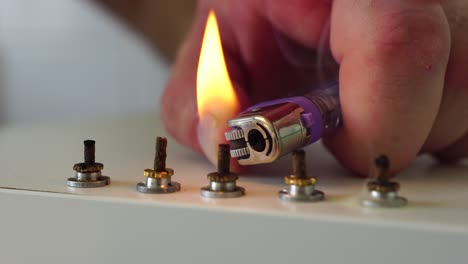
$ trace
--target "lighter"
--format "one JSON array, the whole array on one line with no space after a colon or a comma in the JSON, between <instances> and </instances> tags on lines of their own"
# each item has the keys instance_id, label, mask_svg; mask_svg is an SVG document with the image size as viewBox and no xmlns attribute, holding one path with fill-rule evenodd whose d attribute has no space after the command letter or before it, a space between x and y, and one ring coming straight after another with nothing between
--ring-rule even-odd
<instances>
[{"instance_id":1,"label":"lighter","mask_svg":"<svg viewBox=\"0 0 468 264\"><path fill-rule=\"evenodd\" d=\"M231 156L238 159L240 165L249 165L273 162L280 157L294 150L316 142L325 134L330 132L339 126L341 122L341 113L338 92L338 82L334 81L303 96L284 98L260 103L248 108L237 117L228 121L228 125L232 130L224 134L226 138L231 144Z\"/></svg>"}]
</instances>

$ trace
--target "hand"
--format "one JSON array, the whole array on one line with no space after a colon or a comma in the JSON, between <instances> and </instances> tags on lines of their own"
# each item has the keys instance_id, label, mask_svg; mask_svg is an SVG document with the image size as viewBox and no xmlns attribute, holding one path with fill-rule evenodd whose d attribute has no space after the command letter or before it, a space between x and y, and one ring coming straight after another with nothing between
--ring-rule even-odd
<instances>
[{"instance_id":1,"label":"hand","mask_svg":"<svg viewBox=\"0 0 468 264\"><path fill-rule=\"evenodd\" d=\"M197 15L191 30L178 54L162 102L162 116L168 130L179 141L197 150L202 150L213 161L217 154L210 148L222 140L220 133L226 129L226 124L215 124L216 132L200 135L200 140L211 144L200 146L197 134L198 120L196 106L196 71L204 27L209 9L214 8L218 18L226 58L230 75L243 106L265 100L291 95L290 89L316 82L315 52L326 29L331 24L329 49L335 61L339 64L340 98L342 106L344 125L338 131L324 140L326 146L344 166L360 174L366 175L372 157L382 153L388 154L392 162L392 173L397 173L420 153L431 153L443 160L451 161L468 156L468 2L464 0L439 1L433 0L334 0L291 0L285 1L269 0L222 1L200 1Z\"/></svg>"}]
</instances>

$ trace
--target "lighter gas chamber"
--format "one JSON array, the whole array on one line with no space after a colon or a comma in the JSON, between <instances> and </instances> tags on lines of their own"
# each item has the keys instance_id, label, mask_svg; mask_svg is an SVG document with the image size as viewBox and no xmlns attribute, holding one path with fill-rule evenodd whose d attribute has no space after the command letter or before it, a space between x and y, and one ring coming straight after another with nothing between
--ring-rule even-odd
<instances>
[{"instance_id":1,"label":"lighter gas chamber","mask_svg":"<svg viewBox=\"0 0 468 264\"><path fill-rule=\"evenodd\" d=\"M341 119L341 114L338 95L337 93L338 87L337 82L324 88L317 90L304 96L285 98L266 102L255 105L242 112L238 117L228 121L228 126L233 129L225 134L226 139L230 142L231 148L231 156L238 159L240 165L249 165L274 162L277 158L294 150L305 146L317 141L326 133L338 127Z\"/></svg>"}]
</instances>

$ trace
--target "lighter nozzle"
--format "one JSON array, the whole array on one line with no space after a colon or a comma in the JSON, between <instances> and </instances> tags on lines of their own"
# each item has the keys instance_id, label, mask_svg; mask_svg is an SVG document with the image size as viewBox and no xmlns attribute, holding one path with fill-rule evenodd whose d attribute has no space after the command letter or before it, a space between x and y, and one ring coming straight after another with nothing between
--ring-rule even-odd
<instances>
[{"instance_id":1,"label":"lighter nozzle","mask_svg":"<svg viewBox=\"0 0 468 264\"><path fill-rule=\"evenodd\" d=\"M231 148L231 156L238 159L238 162L242 165L249 165L273 162L279 157L304 146L309 140L306 126L303 123L301 114L305 111L299 105L292 103L282 103L275 105L251 110L243 113L238 117L228 121L228 126L231 127L231 131L225 133L225 137L229 141Z\"/></svg>"}]
</instances>

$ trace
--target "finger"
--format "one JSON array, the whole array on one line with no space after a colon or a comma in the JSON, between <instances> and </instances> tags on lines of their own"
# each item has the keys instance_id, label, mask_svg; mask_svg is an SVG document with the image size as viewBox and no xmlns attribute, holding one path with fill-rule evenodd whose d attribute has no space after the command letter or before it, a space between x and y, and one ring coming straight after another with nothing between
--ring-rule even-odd
<instances>
[{"instance_id":1,"label":"finger","mask_svg":"<svg viewBox=\"0 0 468 264\"><path fill-rule=\"evenodd\" d=\"M441 106L438 115L431 132L423 148L423 152L437 152L441 151L447 146L451 145L461 138L468 130L468 85L468 77L466 73L468 66L468 36L465 29L468 25L468 1L448 1L444 3L444 9L450 26L452 43L445 81L445 87Z\"/></svg>"},{"instance_id":2,"label":"finger","mask_svg":"<svg viewBox=\"0 0 468 264\"><path fill-rule=\"evenodd\" d=\"M342 164L360 174L366 175L372 157L379 154L387 154L392 162L392 173L396 173L404 167L417 155L428 135L435 119L440 104L445 73L449 50L449 32L442 8L437 3L417 0L405 1L366 0L357 1L335 0L332 12L331 45L333 54L340 64L340 98L342 105L344 125L336 134L326 139L325 143Z\"/></svg>"},{"instance_id":3,"label":"finger","mask_svg":"<svg viewBox=\"0 0 468 264\"><path fill-rule=\"evenodd\" d=\"M199 143L197 130L199 119L197 110L196 91L196 73L205 24L209 8L205 5L200 5L198 12L190 31L179 51L177 58L174 64L161 101L161 115L168 132L174 136L177 141L198 151L203 151ZM231 43L235 43L232 35L220 18L219 23L220 30L224 30L222 36L225 56L231 78L237 88L237 94L241 101L245 101L244 96L240 94L243 80L242 68L236 65L237 61L234 53L235 49ZM217 144L222 142L221 131L217 131L217 138L212 138L213 144Z\"/></svg>"},{"instance_id":4,"label":"finger","mask_svg":"<svg viewBox=\"0 0 468 264\"><path fill-rule=\"evenodd\" d=\"M317 0L313 1L307 0L290 0L286 1L268 0L266 1L254 1L256 10L265 17L272 23L273 27L297 42L301 43L310 48L317 48L323 34L324 26L329 19L331 6L331 1L327 0Z\"/></svg>"},{"instance_id":5,"label":"finger","mask_svg":"<svg viewBox=\"0 0 468 264\"><path fill-rule=\"evenodd\" d=\"M442 162L456 162L460 160L468 157L468 134L467 132L464 136L457 141L451 145L438 152L434 153L434 156Z\"/></svg>"},{"instance_id":6,"label":"finger","mask_svg":"<svg viewBox=\"0 0 468 264\"><path fill-rule=\"evenodd\" d=\"M180 51L167 85L162 101L162 116L168 130L178 141L205 153L213 163L216 159L216 152L217 144L224 140L222 133L226 128L225 121L214 118L204 117L199 121L196 109L195 86L197 65L204 27L209 8L214 7L217 15L226 61L232 81L236 89L241 105L245 105L247 101L243 92L249 95L249 100L256 102L284 95L289 92L291 87L301 87L297 84L309 79L300 77L311 75L306 72L299 72L290 66L285 58L281 56L281 51L274 41L273 24L280 26L289 22L284 20L273 23L269 19L274 20L274 15L270 16L270 5L274 5L275 1L252 0L246 3L242 2L231 2L203 1L191 31ZM305 12L299 7L307 7L306 3L311 2L304 0L295 0L290 3L293 7L289 12ZM307 38L307 43L312 44L318 37L315 31L308 35L304 33L298 34L297 38ZM317 21L316 25L322 26L323 22ZM296 36L285 35L295 40ZM296 26L304 28L303 23ZM313 5L307 8L314 8ZM286 7L287 3L282 4Z\"/></svg>"},{"instance_id":7,"label":"finger","mask_svg":"<svg viewBox=\"0 0 468 264\"><path fill-rule=\"evenodd\" d=\"M304 89L316 78L316 57L317 53L315 49L322 34L322 29L329 17L330 4L329 0L319 0L315 1L303 0L280 1L272 0L252 0L248 1L230 1L226 2L210 1L209 5L221 8L215 8L219 17L227 20L235 37L237 55L246 75L245 91L252 103L255 103L276 98L304 93ZM311 61L312 65L303 65L305 61Z\"/></svg>"},{"instance_id":8,"label":"finger","mask_svg":"<svg viewBox=\"0 0 468 264\"><path fill-rule=\"evenodd\" d=\"M264 20L260 30L241 33L245 34L244 39L250 39L250 46L245 48L244 56L249 73L252 87L251 96L254 102L269 100L281 97L301 95L308 92L316 84L321 81L322 77L335 76L337 72L337 67L330 55L327 40L327 25L329 21L331 6L331 0L292 0L286 1L266 0L248 1L258 16ZM267 41L258 41L260 38ZM331 63L326 59L330 59Z\"/></svg>"}]
</instances>

